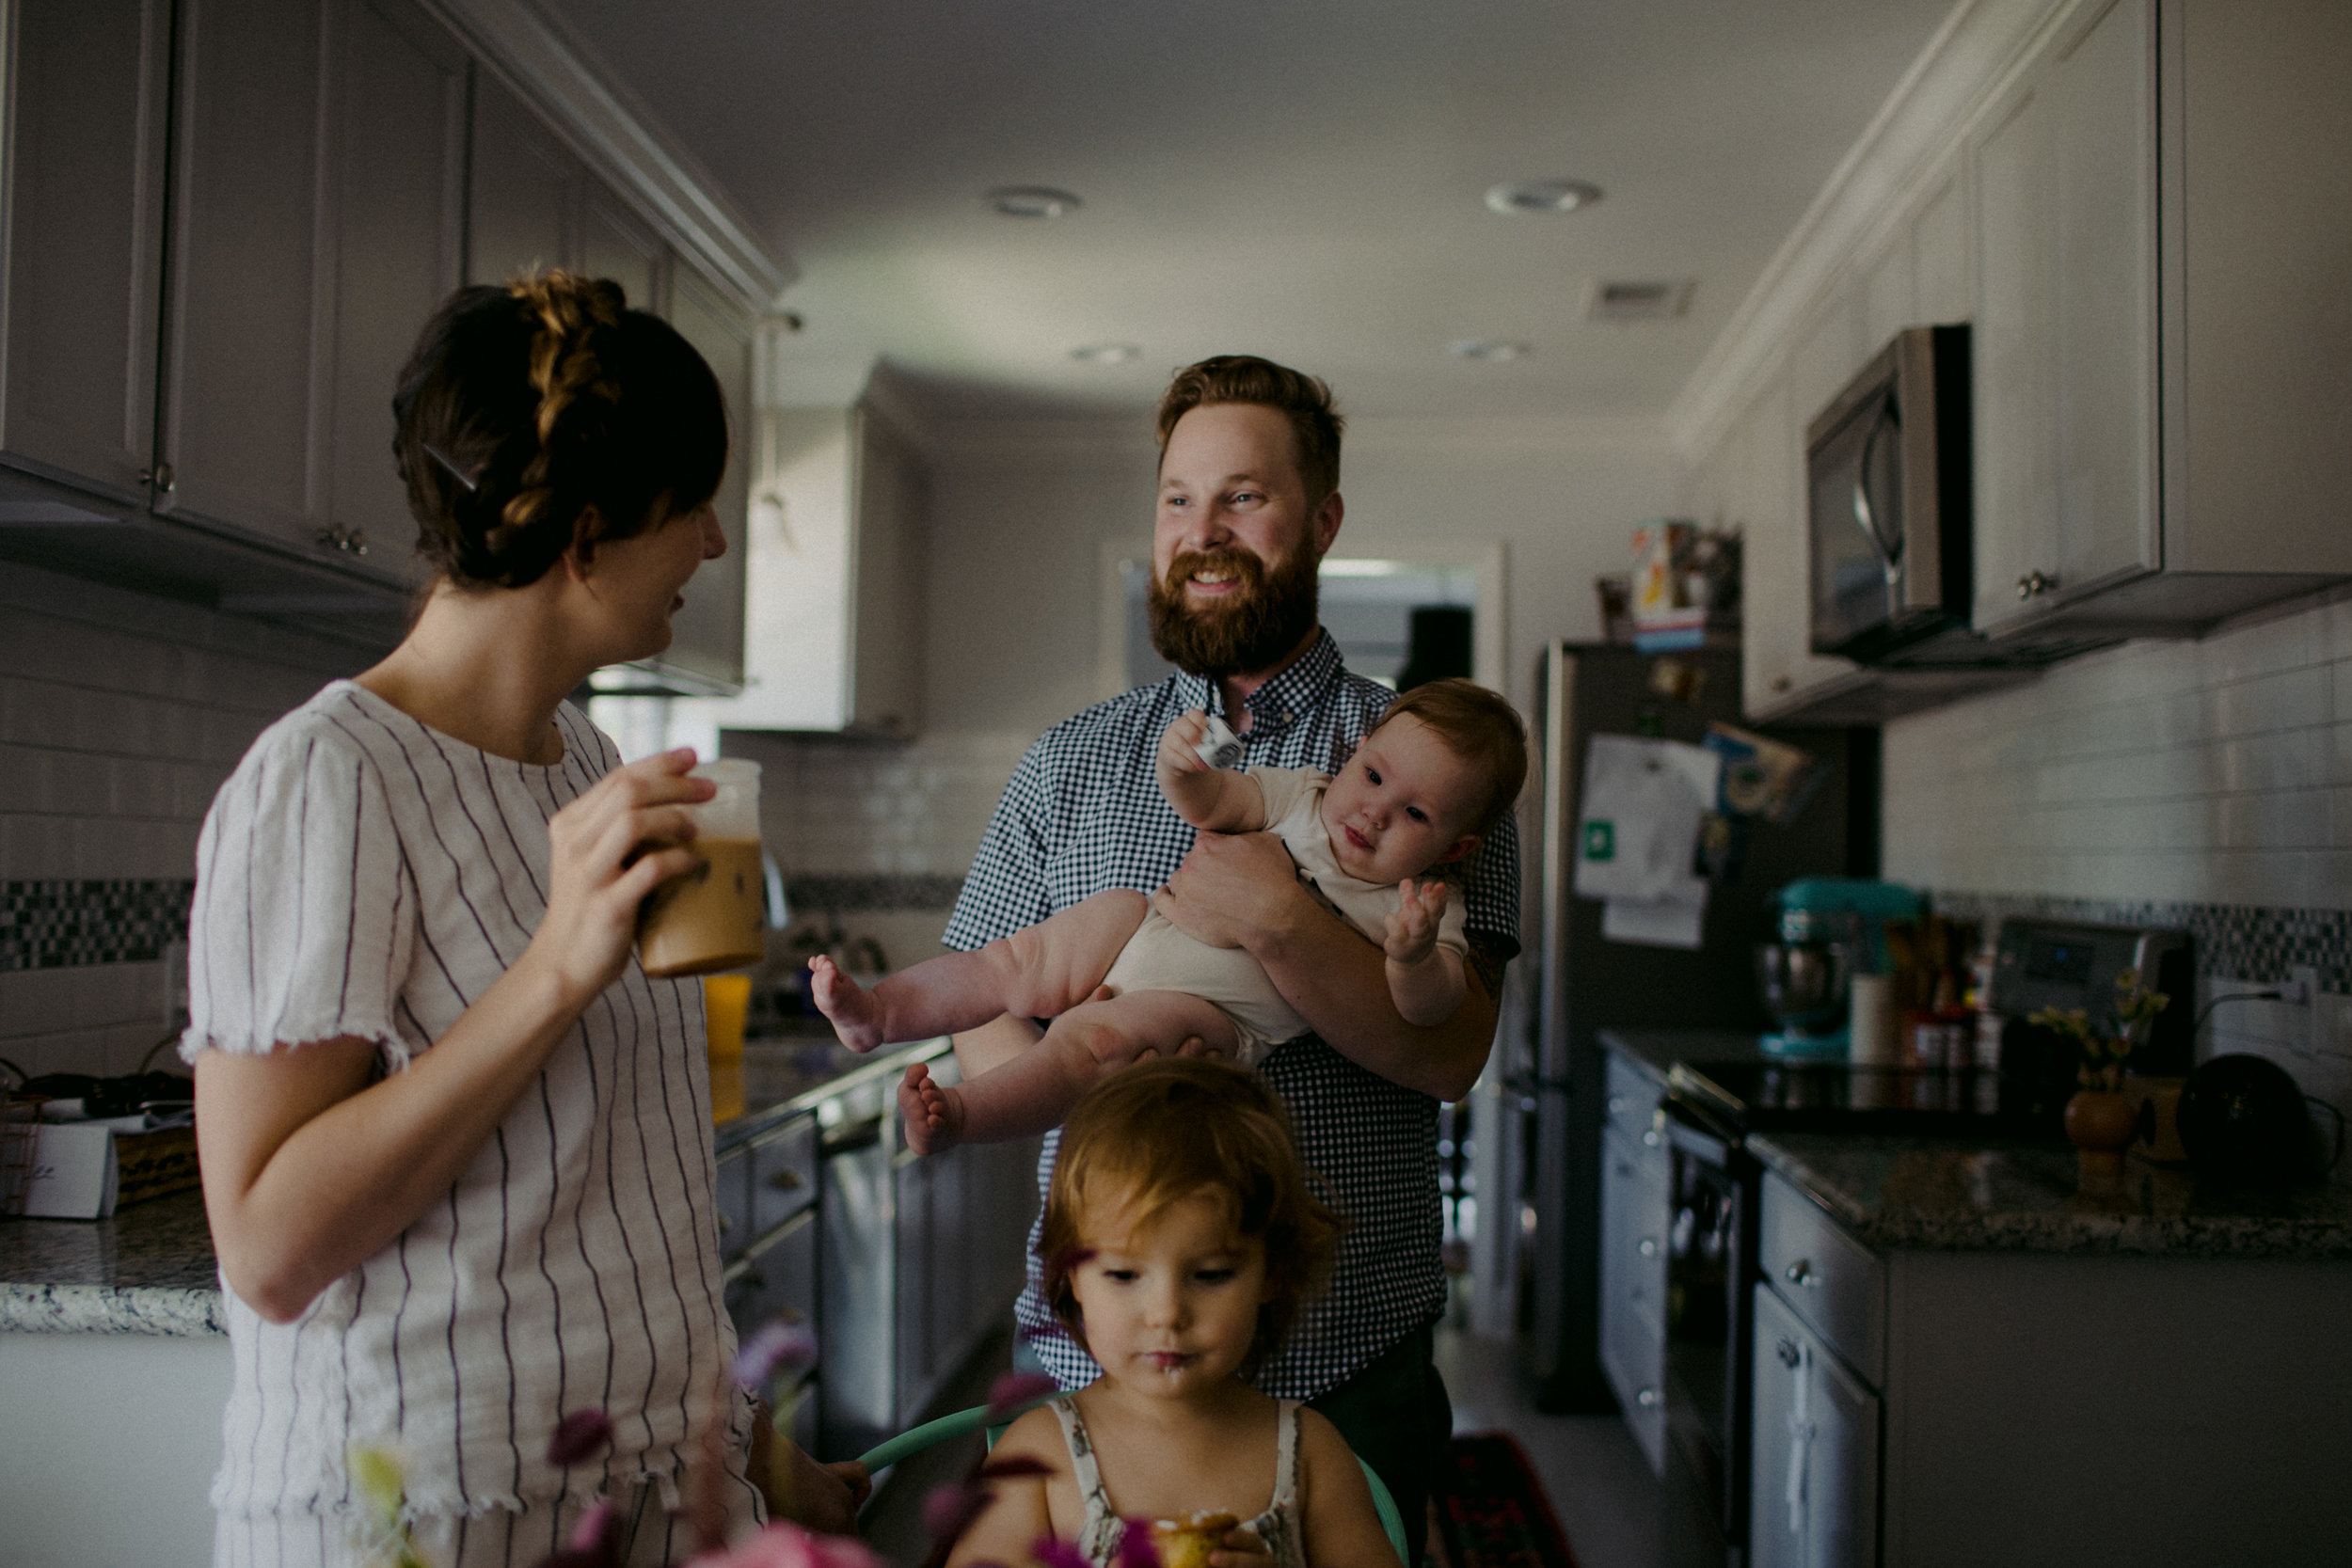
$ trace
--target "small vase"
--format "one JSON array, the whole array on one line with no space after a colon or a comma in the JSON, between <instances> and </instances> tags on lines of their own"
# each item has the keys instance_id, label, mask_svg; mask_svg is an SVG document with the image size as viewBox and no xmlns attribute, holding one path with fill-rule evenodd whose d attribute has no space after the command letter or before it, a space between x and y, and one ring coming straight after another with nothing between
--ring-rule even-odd
<instances>
[{"instance_id":1,"label":"small vase","mask_svg":"<svg viewBox=\"0 0 2352 1568\"><path fill-rule=\"evenodd\" d=\"M2113 1174L2122 1170L2123 1151L2134 1134L2137 1121L2136 1108L2128 1098L2118 1092L2084 1089L2072 1096L2064 1108L2063 1118L2068 1138L2077 1148L2079 1168L2086 1173Z\"/></svg>"}]
</instances>

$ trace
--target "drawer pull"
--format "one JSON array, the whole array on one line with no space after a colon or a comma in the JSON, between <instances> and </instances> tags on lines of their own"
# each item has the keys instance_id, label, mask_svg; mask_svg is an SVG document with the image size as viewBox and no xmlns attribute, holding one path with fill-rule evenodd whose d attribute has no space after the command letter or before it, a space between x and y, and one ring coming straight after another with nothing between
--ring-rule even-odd
<instances>
[{"instance_id":1,"label":"drawer pull","mask_svg":"<svg viewBox=\"0 0 2352 1568\"><path fill-rule=\"evenodd\" d=\"M1642 1142L1645 1147L1654 1148L1660 1147L1664 1142L1661 1135L1657 1130L1653 1129L1643 1132Z\"/></svg>"},{"instance_id":2,"label":"drawer pull","mask_svg":"<svg viewBox=\"0 0 2352 1568\"><path fill-rule=\"evenodd\" d=\"M1791 1369L1797 1368L1801 1359L1800 1352L1793 1341L1786 1338L1782 1338L1777 1340L1775 1353L1777 1357L1785 1367Z\"/></svg>"},{"instance_id":3,"label":"drawer pull","mask_svg":"<svg viewBox=\"0 0 2352 1568\"><path fill-rule=\"evenodd\" d=\"M1645 1238L1638 1242L1637 1250L1641 1257L1647 1259L1656 1257L1658 1252L1658 1244L1655 1239Z\"/></svg>"},{"instance_id":4,"label":"drawer pull","mask_svg":"<svg viewBox=\"0 0 2352 1568\"><path fill-rule=\"evenodd\" d=\"M718 1214L718 1225L719 1232L723 1235L734 1227L733 1223L729 1215L723 1212Z\"/></svg>"},{"instance_id":5,"label":"drawer pull","mask_svg":"<svg viewBox=\"0 0 2352 1568\"><path fill-rule=\"evenodd\" d=\"M1808 1288L1819 1287L1819 1275L1808 1259L1800 1259L1788 1266L1785 1273L1786 1279L1792 1285Z\"/></svg>"},{"instance_id":6,"label":"drawer pull","mask_svg":"<svg viewBox=\"0 0 2352 1568\"><path fill-rule=\"evenodd\" d=\"M771 1190L787 1192L797 1190L804 1186L804 1178L798 1170L787 1169L776 1173L770 1178L767 1184Z\"/></svg>"},{"instance_id":7,"label":"drawer pull","mask_svg":"<svg viewBox=\"0 0 2352 1568\"><path fill-rule=\"evenodd\" d=\"M1637 1391L1634 1402L1643 1408L1653 1408L1660 1403L1660 1393L1655 1387L1645 1387Z\"/></svg>"},{"instance_id":8,"label":"drawer pull","mask_svg":"<svg viewBox=\"0 0 2352 1568\"><path fill-rule=\"evenodd\" d=\"M139 483L151 485L160 493L168 495L175 489L176 478L171 464L160 463L141 469L136 476Z\"/></svg>"},{"instance_id":9,"label":"drawer pull","mask_svg":"<svg viewBox=\"0 0 2352 1568\"><path fill-rule=\"evenodd\" d=\"M1607 1110L1610 1115L1614 1116L1623 1113L1628 1103L1626 1097L1622 1096L1610 1096L1607 1101Z\"/></svg>"}]
</instances>

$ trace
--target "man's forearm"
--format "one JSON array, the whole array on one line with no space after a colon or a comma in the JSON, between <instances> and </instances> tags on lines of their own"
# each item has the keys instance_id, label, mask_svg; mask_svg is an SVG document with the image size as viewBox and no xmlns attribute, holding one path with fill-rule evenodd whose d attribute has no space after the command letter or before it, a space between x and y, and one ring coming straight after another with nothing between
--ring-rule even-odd
<instances>
[{"instance_id":1,"label":"man's forearm","mask_svg":"<svg viewBox=\"0 0 2352 1568\"><path fill-rule=\"evenodd\" d=\"M1424 1027L1408 1023L1399 1012L1390 991L1385 955L1353 929L1315 905L1308 912L1264 935L1249 947L1286 1000L1332 1048L1360 1067L1401 1085L1450 1101L1467 1094L1484 1068L1493 1038L1497 1016L1494 1000L1473 967L1466 974L1463 1001L1443 1022Z\"/></svg>"}]
</instances>

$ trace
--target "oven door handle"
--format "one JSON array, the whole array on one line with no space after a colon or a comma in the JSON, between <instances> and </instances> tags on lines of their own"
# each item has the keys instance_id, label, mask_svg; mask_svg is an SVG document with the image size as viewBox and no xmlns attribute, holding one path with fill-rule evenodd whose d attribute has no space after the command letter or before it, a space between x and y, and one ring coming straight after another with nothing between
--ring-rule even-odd
<instances>
[{"instance_id":1,"label":"oven door handle","mask_svg":"<svg viewBox=\"0 0 2352 1568\"><path fill-rule=\"evenodd\" d=\"M1728 1168L1736 1141L1704 1120L1687 1105L1671 1097L1662 1104L1659 1121L1670 1145L1692 1159L1716 1167Z\"/></svg>"}]
</instances>

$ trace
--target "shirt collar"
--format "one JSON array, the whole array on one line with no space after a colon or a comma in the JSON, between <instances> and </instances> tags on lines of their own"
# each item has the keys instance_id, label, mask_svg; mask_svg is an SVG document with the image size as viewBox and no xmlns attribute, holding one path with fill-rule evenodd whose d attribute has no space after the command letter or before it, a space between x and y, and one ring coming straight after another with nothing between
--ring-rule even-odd
<instances>
[{"instance_id":1,"label":"shirt collar","mask_svg":"<svg viewBox=\"0 0 2352 1568\"><path fill-rule=\"evenodd\" d=\"M1253 691L1245 701L1253 734L1277 730L1321 706L1344 670L1340 648L1327 631L1318 627L1316 638L1301 655ZM1223 715L1221 688L1216 681L1188 673L1179 673L1180 690L1185 707L1199 707L1211 714Z\"/></svg>"}]
</instances>

